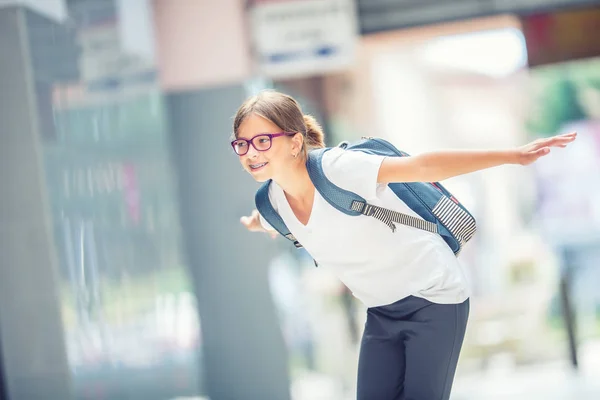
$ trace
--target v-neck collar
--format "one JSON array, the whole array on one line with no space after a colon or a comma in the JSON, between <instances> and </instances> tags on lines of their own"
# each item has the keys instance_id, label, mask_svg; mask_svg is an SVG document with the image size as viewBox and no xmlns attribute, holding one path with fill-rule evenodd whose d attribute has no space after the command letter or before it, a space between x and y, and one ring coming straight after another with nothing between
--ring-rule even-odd
<instances>
[{"instance_id":1,"label":"v-neck collar","mask_svg":"<svg viewBox=\"0 0 600 400\"><path fill-rule=\"evenodd\" d=\"M304 228L310 227L312 221L314 218L317 202L318 196L318 192L316 188L314 190L312 208L311 206L310 214L306 223L306 224L302 223L297 217L292 208L283 189L280 185L274 184L278 192L278 196L281 200L285 207L285 211L293 220L296 224Z\"/></svg>"}]
</instances>

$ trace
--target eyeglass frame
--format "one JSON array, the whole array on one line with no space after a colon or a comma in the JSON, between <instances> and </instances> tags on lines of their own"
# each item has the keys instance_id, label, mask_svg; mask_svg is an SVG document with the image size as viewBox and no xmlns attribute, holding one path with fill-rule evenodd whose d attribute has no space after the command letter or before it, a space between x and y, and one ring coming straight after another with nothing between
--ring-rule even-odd
<instances>
[{"instance_id":1,"label":"eyeglass frame","mask_svg":"<svg viewBox=\"0 0 600 400\"><path fill-rule=\"evenodd\" d=\"M231 145L233 149L235 154L239 156L243 156L247 154L249 150L250 146L248 146L246 152L242 154L238 153L235 148L235 142L240 141L244 141L253 147L257 151L262 152L270 150L273 142L273 138L284 136L292 136L299 132L291 132L281 131L283 132L269 133L260 133L256 135L249 139L241 138L237 138L231 141ZM265 136L269 137L270 141L269 147L267 149L261 150L256 147L253 142L255 138L260 136Z\"/></svg>"}]
</instances>

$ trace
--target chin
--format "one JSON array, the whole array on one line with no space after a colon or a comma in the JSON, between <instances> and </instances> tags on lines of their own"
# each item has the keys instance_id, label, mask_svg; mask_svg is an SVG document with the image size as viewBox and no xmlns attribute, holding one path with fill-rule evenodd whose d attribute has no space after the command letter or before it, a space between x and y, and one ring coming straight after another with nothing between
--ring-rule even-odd
<instances>
[{"instance_id":1,"label":"chin","mask_svg":"<svg viewBox=\"0 0 600 400\"><path fill-rule=\"evenodd\" d=\"M260 183L268 181L268 180L272 178L267 174L259 172L258 173L254 173L250 171L248 171L251 176L256 180L254 181L260 182Z\"/></svg>"}]
</instances>

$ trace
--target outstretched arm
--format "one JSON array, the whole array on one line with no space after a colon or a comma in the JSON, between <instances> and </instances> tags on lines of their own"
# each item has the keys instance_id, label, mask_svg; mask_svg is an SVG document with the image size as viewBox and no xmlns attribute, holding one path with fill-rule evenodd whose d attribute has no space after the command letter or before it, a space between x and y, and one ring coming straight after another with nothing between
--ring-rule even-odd
<instances>
[{"instance_id":1,"label":"outstretched arm","mask_svg":"<svg viewBox=\"0 0 600 400\"><path fill-rule=\"evenodd\" d=\"M576 138L577 133L569 133L548 138L539 139L519 148L507 150L457 150L430 152L411 157L393 157L387 158L382 162L377 179L378 183L405 182L435 182L461 175L505 164L514 164L527 165L532 163L542 156L549 154L551 147L565 147Z\"/></svg>"}]
</instances>

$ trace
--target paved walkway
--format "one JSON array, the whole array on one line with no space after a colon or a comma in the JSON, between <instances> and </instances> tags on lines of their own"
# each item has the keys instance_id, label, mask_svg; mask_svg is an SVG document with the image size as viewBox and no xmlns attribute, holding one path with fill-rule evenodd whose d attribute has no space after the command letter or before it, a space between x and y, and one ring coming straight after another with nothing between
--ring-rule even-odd
<instances>
[{"instance_id":1,"label":"paved walkway","mask_svg":"<svg viewBox=\"0 0 600 400\"><path fill-rule=\"evenodd\" d=\"M580 348L580 370L576 373L565 361L546 364L515 368L501 368L467 376L458 377L455 382L452 400L497 400L501 399L522 400L600 400L600 343L591 343Z\"/></svg>"}]
</instances>

